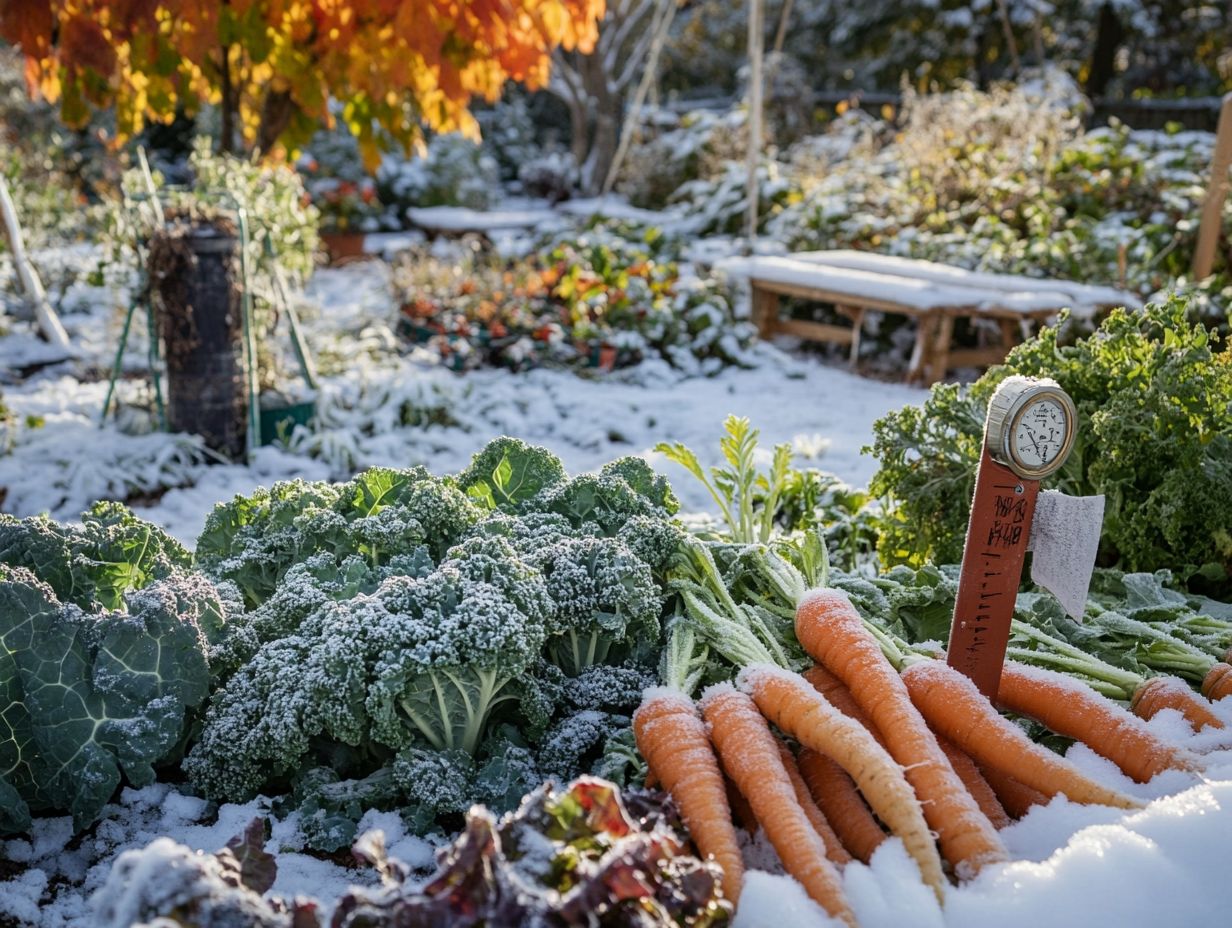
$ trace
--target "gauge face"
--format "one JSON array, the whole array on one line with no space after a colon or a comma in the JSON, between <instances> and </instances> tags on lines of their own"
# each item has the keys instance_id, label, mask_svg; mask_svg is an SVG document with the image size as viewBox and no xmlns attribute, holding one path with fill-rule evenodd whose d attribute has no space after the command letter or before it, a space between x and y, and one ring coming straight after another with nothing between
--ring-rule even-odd
<instances>
[{"instance_id":1,"label":"gauge face","mask_svg":"<svg viewBox=\"0 0 1232 928\"><path fill-rule=\"evenodd\" d=\"M1071 426L1069 411L1059 398L1046 394L1034 398L1027 403L1014 419L1009 436L1010 455L1023 470L1041 474L1050 472L1063 463L1063 453L1068 450Z\"/></svg>"}]
</instances>

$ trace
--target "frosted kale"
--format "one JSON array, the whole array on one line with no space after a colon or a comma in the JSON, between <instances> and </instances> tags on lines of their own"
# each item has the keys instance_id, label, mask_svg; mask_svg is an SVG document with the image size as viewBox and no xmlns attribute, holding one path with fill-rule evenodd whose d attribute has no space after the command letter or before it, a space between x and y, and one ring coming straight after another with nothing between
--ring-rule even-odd
<instances>
[{"instance_id":1,"label":"frosted kale","mask_svg":"<svg viewBox=\"0 0 1232 928\"><path fill-rule=\"evenodd\" d=\"M436 560L479 519L481 513L452 482L431 476L423 467L404 469L372 468L344 484L313 483L300 480L278 483L271 489L260 488L249 497L239 496L214 508L197 543L197 561L208 573L237 583L251 606L258 606L274 594L293 565L319 554L331 554L340 562L355 554L376 567L423 547Z\"/></svg>"},{"instance_id":2,"label":"frosted kale","mask_svg":"<svg viewBox=\"0 0 1232 928\"><path fill-rule=\"evenodd\" d=\"M490 442L482 451L475 455L469 467L458 476L458 485L472 500L487 510L510 509L535 496L547 488L565 482L566 476L560 460L545 449L528 445L520 440L508 437L500 437Z\"/></svg>"},{"instance_id":3,"label":"frosted kale","mask_svg":"<svg viewBox=\"0 0 1232 928\"><path fill-rule=\"evenodd\" d=\"M138 518L124 505L104 500L83 514L81 527L54 522L42 515L20 520L0 513L0 563L27 568L53 590L59 602L75 604L85 609L122 607L124 594L192 565L190 552L161 528Z\"/></svg>"},{"instance_id":4,"label":"frosted kale","mask_svg":"<svg viewBox=\"0 0 1232 928\"><path fill-rule=\"evenodd\" d=\"M546 634L545 618L549 605L542 579L501 539L476 539L459 549L427 577L390 576L370 594L325 604L302 622L296 634L268 643L214 696L200 741L184 764L191 777L214 799L242 800L302 767L316 740L327 739L376 753L420 746L475 755L494 712L520 697L520 677L537 659Z\"/></svg>"},{"instance_id":5,"label":"frosted kale","mask_svg":"<svg viewBox=\"0 0 1232 928\"><path fill-rule=\"evenodd\" d=\"M610 538L583 537L562 539L540 550L533 559L546 577L548 593L554 605L550 638L545 656L572 677L594 664L621 661L641 641L654 642L659 635L660 592L649 567L618 540Z\"/></svg>"}]
</instances>

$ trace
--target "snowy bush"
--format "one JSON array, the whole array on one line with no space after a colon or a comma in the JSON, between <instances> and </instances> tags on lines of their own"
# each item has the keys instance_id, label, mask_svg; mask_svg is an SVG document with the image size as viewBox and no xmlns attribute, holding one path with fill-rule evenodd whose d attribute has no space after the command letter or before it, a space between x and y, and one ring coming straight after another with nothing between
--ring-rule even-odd
<instances>
[{"instance_id":1,"label":"snowy bush","mask_svg":"<svg viewBox=\"0 0 1232 928\"><path fill-rule=\"evenodd\" d=\"M630 148L618 179L617 188L637 206L660 210L681 186L693 180L712 179L724 170L727 161L743 158L746 144L744 111L738 109L720 113L698 110L679 118L652 109L645 114L637 140Z\"/></svg>"},{"instance_id":2,"label":"snowy bush","mask_svg":"<svg viewBox=\"0 0 1232 928\"><path fill-rule=\"evenodd\" d=\"M804 194L769 221L769 232L793 250L858 248L933 260L968 268L1116 285L1147 295L1180 284L1186 288L1213 144L1210 133L1134 131L1117 124L1083 133L1073 83L1047 75L1039 80L985 92L969 89L929 96L907 94L898 132L870 128L867 118L840 120L824 135L793 147L791 169ZM1221 255L1197 305L1208 322L1226 326L1227 263ZM1225 224L1232 222L1232 204L1225 204Z\"/></svg>"},{"instance_id":3,"label":"snowy bush","mask_svg":"<svg viewBox=\"0 0 1232 928\"><path fill-rule=\"evenodd\" d=\"M579 176L576 163L571 153L560 151L541 153L523 163L518 172L518 178L523 193L533 197L543 198L553 203L568 199L577 186Z\"/></svg>"},{"instance_id":4,"label":"snowy bush","mask_svg":"<svg viewBox=\"0 0 1232 928\"><path fill-rule=\"evenodd\" d=\"M380 202L394 205L401 216L407 207L460 206L476 209L486 209L495 197L499 176L498 163L482 147L458 134L436 135L428 143L426 153L406 158L400 155L387 155L375 175Z\"/></svg>"}]
</instances>

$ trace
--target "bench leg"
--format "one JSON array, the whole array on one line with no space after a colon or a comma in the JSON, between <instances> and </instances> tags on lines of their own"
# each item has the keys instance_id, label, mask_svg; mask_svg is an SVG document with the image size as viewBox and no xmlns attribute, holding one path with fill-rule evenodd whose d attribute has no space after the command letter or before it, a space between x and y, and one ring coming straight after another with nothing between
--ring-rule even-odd
<instances>
[{"instance_id":1,"label":"bench leg","mask_svg":"<svg viewBox=\"0 0 1232 928\"><path fill-rule=\"evenodd\" d=\"M949 366L949 357L953 334L954 324L954 317L945 313L937 321L931 367L929 374L929 385L945 379Z\"/></svg>"},{"instance_id":2,"label":"bench leg","mask_svg":"<svg viewBox=\"0 0 1232 928\"><path fill-rule=\"evenodd\" d=\"M777 327L779 311L779 295L775 293L761 289L754 284L751 289L751 306L752 320L758 330L759 336L763 339L768 339L772 337Z\"/></svg>"},{"instance_id":3,"label":"bench leg","mask_svg":"<svg viewBox=\"0 0 1232 928\"><path fill-rule=\"evenodd\" d=\"M935 338L937 319L930 314L916 316L917 326L917 333L912 355L908 367L906 378L906 383L915 383L924 379L924 372L931 362L932 348Z\"/></svg>"},{"instance_id":4,"label":"bench leg","mask_svg":"<svg viewBox=\"0 0 1232 928\"><path fill-rule=\"evenodd\" d=\"M1015 325L1014 321L1006 318L998 319L1002 345L1007 352L1017 344L1018 339L1016 338Z\"/></svg>"},{"instance_id":5,"label":"bench leg","mask_svg":"<svg viewBox=\"0 0 1232 928\"><path fill-rule=\"evenodd\" d=\"M849 357L849 366L853 371L858 367L862 333L866 312L865 308L850 308L844 307L845 312L852 320L852 338Z\"/></svg>"}]
</instances>

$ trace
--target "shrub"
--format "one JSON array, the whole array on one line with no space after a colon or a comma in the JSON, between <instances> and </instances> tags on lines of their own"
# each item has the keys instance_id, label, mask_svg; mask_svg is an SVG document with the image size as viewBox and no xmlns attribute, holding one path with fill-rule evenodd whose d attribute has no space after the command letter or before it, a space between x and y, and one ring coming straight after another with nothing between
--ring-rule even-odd
<instances>
[{"instance_id":1,"label":"shrub","mask_svg":"<svg viewBox=\"0 0 1232 928\"><path fill-rule=\"evenodd\" d=\"M880 466L869 488L888 502L878 548L884 563L956 562L961 556L987 404L1000 381L1012 374L1052 377L1076 402L1080 420L1073 452L1054 480L1059 488L1074 495L1104 494L1107 498L1099 563L1137 572L1171 568L1178 578L1219 598L1232 590L1232 351L1218 349L1217 335L1187 319L1188 302L1174 298L1149 305L1140 315L1116 309L1093 334L1068 346L1058 344L1057 329L1046 329L966 390L955 385L936 385L922 407L910 406L877 420L873 449Z\"/></svg>"}]
</instances>

